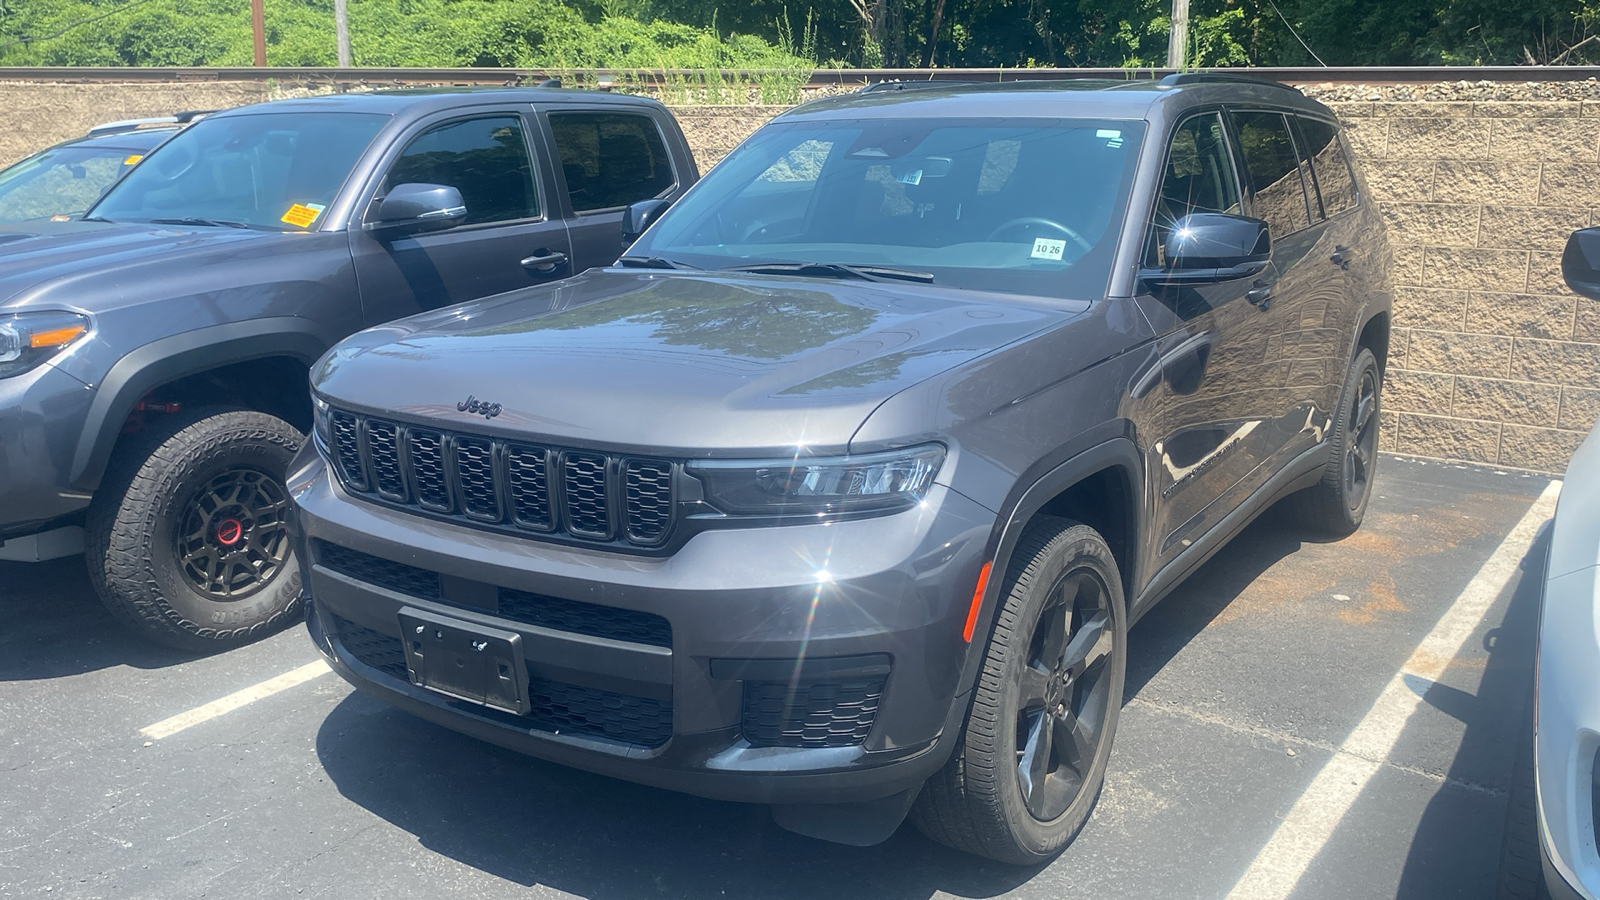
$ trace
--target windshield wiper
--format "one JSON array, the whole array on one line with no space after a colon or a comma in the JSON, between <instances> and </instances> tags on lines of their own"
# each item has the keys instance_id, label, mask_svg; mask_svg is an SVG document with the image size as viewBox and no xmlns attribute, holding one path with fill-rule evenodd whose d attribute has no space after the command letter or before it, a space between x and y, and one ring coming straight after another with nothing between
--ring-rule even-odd
<instances>
[{"instance_id":1,"label":"windshield wiper","mask_svg":"<svg viewBox=\"0 0 1600 900\"><path fill-rule=\"evenodd\" d=\"M827 277L879 281L894 280L924 283L933 283L936 277L931 273L885 266L809 262L805 263L770 263L731 267L729 271L745 272L757 274L783 274L818 277Z\"/></svg>"},{"instance_id":2,"label":"windshield wiper","mask_svg":"<svg viewBox=\"0 0 1600 900\"><path fill-rule=\"evenodd\" d=\"M229 220L221 220L198 217L182 217L180 218L157 218L149 220L150 224L196 225L203 226L226 227L248 229L252 227L247 223Z\"/></svg>"},{"instance_id":3,"label":"windshield wiper","mask_svg":"<svg viewBox=\"0 0 1600 900\"><path fill-rule=\"evenodd\" d=\"M112 220L99 216L84 216L77 221L90 222L112 223Z\"/></svg>"},{"instance_id":4,"label":"windshield wiper","mask_svg":"<svg viewBox=\"0 0 1600 900\"><path fill-rule=\"evenodd\" d=\"M657 256L621 256L617 264L627 267L684 270L699 270L699 267Z\"/></svg>"}]
</instances>

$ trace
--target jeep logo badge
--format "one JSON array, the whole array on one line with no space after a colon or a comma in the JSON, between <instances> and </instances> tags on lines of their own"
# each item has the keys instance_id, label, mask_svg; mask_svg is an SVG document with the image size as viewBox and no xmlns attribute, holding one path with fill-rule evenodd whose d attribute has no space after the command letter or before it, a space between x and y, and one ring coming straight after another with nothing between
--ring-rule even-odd
<instances>
[{"instance_id":1,"label":"jeep logo badge","mask_svg":"<svg viewBox=\"0 0 1600 900\"><path fill-rule=\"evenodd\" d=\"M502 407L500 403L491 403L477 400L474 396L470 395L467 399L457 404L458 411L480 414L487 419L492 419L500 414Z\"/></svg>"}]
</instances>

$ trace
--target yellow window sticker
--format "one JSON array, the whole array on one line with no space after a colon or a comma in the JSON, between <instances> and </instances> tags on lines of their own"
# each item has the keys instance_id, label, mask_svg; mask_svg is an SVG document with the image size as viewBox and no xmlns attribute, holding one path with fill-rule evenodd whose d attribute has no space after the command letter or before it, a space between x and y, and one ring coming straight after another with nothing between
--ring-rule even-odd
<instances>
[{"instance_id":1,"label":"yellow window sticker","mask_svg":"<svg viewBox=\"0 0 1600 900\"><path fill-rule=\"evenodd\" d=\"M50 217L50 222L65 222L71 220L71 215L65 214L58 214Z\"/></svg>"},{"instance_id":2,"label":"yellow window sticker","mask_svg":"<svg viewBox=\"0 0 1600 900\"><path fill-rule=\"evenodd\" d=\"M123 166L132 166L138 163L144 158L143 154L133 154L126 157L123 161Z\"/></svg>"},{"instance_id":3,"label":"yellow window sticker","mask_svg":"<svg viewBox=\"0 0 1600 900\"><path fill-rule=\"evenodd\" d=\"M299 228L308 228L326 207L320 204L302 204L296 203L281 217L281 221Z\"/></svg>"}]
</instances>

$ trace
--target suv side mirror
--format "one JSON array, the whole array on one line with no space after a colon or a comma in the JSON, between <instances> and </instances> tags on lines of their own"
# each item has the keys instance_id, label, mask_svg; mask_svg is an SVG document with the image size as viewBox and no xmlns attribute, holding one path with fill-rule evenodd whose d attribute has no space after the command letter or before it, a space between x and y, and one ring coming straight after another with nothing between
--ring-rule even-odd
<instances>
[{"instance_id":1,"label":"suv side mirror","mask_svg":"<svg viewBox=\"0 0 1600 900\"><path fill-rule=\"evenodd\" d=\"M622 218L622 238L624 246L630 245L652 225L656 222L671 204L671 201L663 199L649 199L631 204L625 211Z\"/></svg>"},{"instance_id":2,"label":"suv side mirror","mask_svg":"<svg viewBox=\"0 0 1600 900\"><path fill-rule=\"evenodd\" d=\"M1182 271L1247 269L1270 260L1271 246L1268 224L1262 220L1241 216L1217 213L1193 213L1180 218L1169 233L1165 247L1166 260L1170 269Z\"/></svg>"},{"instance_id":3,"label":"suv side mirror","mask_svg":"<svg viewBox=\"0 0 1600 900\"><path fill-rule=\"evenodd\" d=\"M1588 298L1600 300L1600 228L1586 228L1574 232L1570 236L1562 257L1562 273L1567 284L1573 291Z\"/></svg>"},{"instance_id":4,"label":"suv side mirror","mask_svg":"<svg viewBox=\"0 0 1600 900\"><path fill-rule=\"evenodd\" d=\"M459 190L453 186L419 183L405 183L392 188L378 206L375 218L363 226L366 231L404 231L416 232L440 230L460 223L467 217L467 210Z\"/></svg>"}]
</instances>

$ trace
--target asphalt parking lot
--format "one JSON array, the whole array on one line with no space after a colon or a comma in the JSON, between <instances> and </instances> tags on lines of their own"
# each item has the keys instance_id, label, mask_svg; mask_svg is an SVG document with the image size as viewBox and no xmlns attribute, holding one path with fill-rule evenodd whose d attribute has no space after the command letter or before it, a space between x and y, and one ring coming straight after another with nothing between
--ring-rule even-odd
<instances>
[{"instance_id":1,"label":"asphalt parking lot","mask_svg":"<svg viewBox=\"0 0 1600 900\"><path fill-rule=\"evenodd\" d=\"M1039 871L977 861L924 840L909 824L885 845L861 850L815 842L777 829L762 809L677 795L544 764L468 739L388 708L313 667L290 679L304 681L154 739L140 731L317 661L302 627L228 654L198 659L155 648L124 632L99 607L77 560L0 568L0 897L580 897L619 900L648 897L1097 898L1101 897L1492 898L1510 774L1531 683L1541 542L1532 536L1552 497L1542 477L1384 457L1366 527L1342 543L1307 543L1273 516L1259 521L1132 630L1126 698L1107 786L1091 823L1064 856Z\"/></svg>"}]
</instances>

